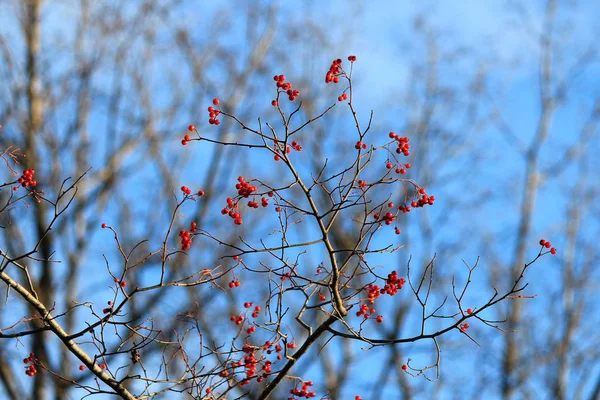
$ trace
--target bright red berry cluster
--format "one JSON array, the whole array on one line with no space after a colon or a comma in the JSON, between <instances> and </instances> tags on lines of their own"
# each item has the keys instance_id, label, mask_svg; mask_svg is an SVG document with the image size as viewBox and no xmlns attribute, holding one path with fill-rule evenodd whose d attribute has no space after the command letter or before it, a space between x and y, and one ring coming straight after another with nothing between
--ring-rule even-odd
<instances>
[{"instance_id":1,"label":"bright red berry cluster","mask_svg":"<svg viewBox=\"0 0 600 400\"><path fill-rule=\"evenodd\" d=\"M208 122L212 125L218 125L221 123L220 122L217 118L220 113L220 109L215 109L214 107L210 106L208 108L209 118ZM217 106L221 103L220 102L218 98L214 98L216 99L213 99L213 105Z\"/></svg>"},{"instance_id":2,"label":"bright red berry cluster","mask_svg":"<svg viewBox=\"0 0 600 400\"><path fill-rule=\"evenodd\" d=\"M272 78L276 83L278 90L278 94L280 91L286 93L290 101L294 101L299 95L298 90L292 89L292 82L285 82L285 75L276 75ZM277 106L277 100L273 100L271 104L274 106Z\"/></svg>"},{"instance_id":3,"label":"bright red berry cluster","mask_svg":"<svg viewBox=\"0 0 600 400\"><path fill-rule=\"evenodd\" d=\"M297 142L296 141L292 141L291 146L295 151L300 151L302 150L302 146Z\"/></svg>"},{"instance_id":4,"label":"bright red berry cluster","mask_svg":"<svg viewBox=\"0 0 600 400\"><path fill-rule=\"evenodd\" d=\"M227 206L221 210L222 215L228 215L233 218L236 225L241 225L243 222L241 213L239 212L238 203L231 198L226 198ZM253 193L257 191L257 187L252 185L248 182L246 182L243 176L238 176L238 182L235 187L238 191L238 195L242 197L246 198L250 197ZM252 200L247 203L250 208L258 208L258 203ZM264 197L260 199L263 207L268 207L268 199Z\"/></svg>"},{"instance_id":5,"label":"bright red berry cluster","mask_svg":"<svg viewBox=\"0 0 600 400\"><path fill-rule=\"evenodd\" d=\"M248 198L253 192L257 191L257 187L250 184L250 183L246 182L243 176L239 176L238 178L238 182L235 187L238 189L238 194L243 197Z\"/></svg>"},{"instance_id":6,"label":"bright red berry cluster","mask_svg":"<svg viewBox=\"0 0 600 400\"><path fill-rule=\"evenodd\" d=\"M234 279L228 283L229 288L235 288L240 286L241 284L239 280L238 279Z\"/></svg>"},{"instance_id":7,"label":"bright red berry cluster","mask_svg":"<svg viewBox=\"0 0 600 400\"><path fill-rule=\"evenodd\" d=\"M27 358L23 359L23 363L25 364L29 364L25 371L25 374L31 377L35 375L38 371L34 364L35 362L35 354L32 352Z\"/></svg>"},{"instance_id":8,"label":"bright red berry cluster","mask_svg":"<svg viewBox=\"0 0 600 400\"><path fill-rule=\"evenodd\" d=\"M461 332L466 332L469 327L469 324L465 322L464 324L460 325L459 330L460 328Z\"/></svg>"},{"instance_id":9,"label":"bright red berry cluster","mask_svg":"<svg viewBox=\"0 0 600 400\"><path fill-rule=\"evenodd\" d=\"M419 208L424 206L427 205L433 205L435 201L435 196L428 196L424 188L419 188L418 191L418 200L416 201L412 201L411 203L411 207L415 208ZM401 206L399 209L404 212L409 212L410 210L410 206L407 211L405 206L404 205L404 210Z\"/></svg>"},{"instance_id":10,"label":"bright red berry cluster","mask_svg":"<svg viewBox=\"0 0 600 400\"><path fill-rule=\"evenodd\" d=\"M337 59L332 62L332 63L326 75L325 80L326 83L339 83L339 75L343 73L342 66L342 61L341 59Z\"/></svg>"},{"instance_id":11,"label":"bright red berry cluster","mask_svg":"<svg viewBox=\"0 0 600 400\"><path fill-rule=\"evenodd\" d=\"M21 186L26 188L29 187L35 187L37 184L36 180L33 179L33 174L34 176L35 172L33 169L26 169L23 173L21 177L19 177L17 181ZM16 190L20 187L19 186L15 186L12 190Z\"/></svg>"},{"instance_id":12,"label":"bright red berry cluster","mask_svg":"<svg viewBox=\"0 0 600 400\"><path fill-rule=\"evenodd\" d=\"M338 96L338 101L341 102L347 100L348 96L347 93L343 93L342 95Z\"/></svg>"},{"instance_id":13,"label":"bright red berry cluster","mask_svg":"<svg viewBox=\"0 0 600 400\"><path fill-rule=\"evenodd\" d=\"M191 195L191 190L186 186L181 186L181 188L180 188L182 192L186 195Z\"/></svg>"},{"instance_id":14,"label":"bright red berry cluster","mask_svg":"<svg viewBox=\"0 0 600 400\"><path fill-rule=\"evenodd\" d=\"M191 138L187 133L182 140L182 142L181 140L182 145L187 145ZM189 131L192 132L196 129L194 125L189 125L188 128Z\"/></svg>"},{"instance_id":15,"label":"bright red berry cluster","mask_svg":"<svg viewBox=\"0 0 600 400\"><path fill-rule=\"evenodd\" d=\"M238 203L234 202L232 198L227 198L227 206L221 210L221 214L223 215L227 215L234 219L234 224L239 225L241 225L243 222L241 213L239 213L238 208Z\"/></svg>"},{"instance_id":16,"label":"bright red berry cluster","mask_svg":"<svg viewBox=\"0 0 600 400\"><path fill-rule=\"evenodd\" d=\"M368 295L368 301L370 304L374 304L375 300L383 294L387 294L393 297L401 289L405 283L405 278L399 278L397 271L393 270L388 276L386 280L385 284L383 288L381 288L377 285L373 284L368 285L366 288Z\"/></svg>"},{"instance_id":17,"label":"bright red berry cluster","mask_svg":"<svg viewBox=\"0 0 600 400\"><path fill-rule=\"evenodd\" d=\"M240 325L242 324L244 320L244 316L238 315L239 316L232 315L230 318L231 321L237 323L235 324Z\"/></svg>"},{"instance_id":18,"label":"bright red berry cluster","mask_svg":"<svg viewBox=\"0 0 600 400\"><path fill-rule=\"evenodd\" d=\"M246 379L241 382L240 385L241 387L250 383L250 378L256 375L256 369L258 364L258 360L255 356L256 348L248 344L244 344L241 350L247 354L243 359L238 361L239 366L243 365L246 371Z\"/></svg>"},{"instance_id":19,"label":"bright red berry cluster","mask_svg":"<svg viewBox=\"0 0 600 400\"><path fill-rule=\"evenodd\" d=\"M310 390L309 388L313 385L313 381L306 381L308 382L303 382L301 389L294 388L290 390L290 393L295 396L307 398L312 398L316 396L316 392Z\"/></svg>"},{"instance_id":20,"label":"bright red berry cluster","mask_svg":"<svg viewBox=\"0 0 600 400\"><path fill-rule=\"evenodd\" d=\"M258 317L258 313L261 311L261 307L259 306L255 306L254 310L251 315L253 318L257 318Z\"/></svg>"},{"instance_id":21,"label":"bright red berry cluster","mask_svg":"<svg viewBox=\"0 0 600 400\"><path fill-rule=\"evenodd\" d=\"M190 231L182 230L180 231L179 236L181 239L181 247L183 251L187 250L191 247L193 236L192 234L196 231L197 226L196 222L191 222L190 227Z\"/></svg>"},{"instance_id":22,"label":"bright red berry cluster","mask_svg":"<svg viewBox=\"0 0 600 400\"><path fill-rule=\"evenodd\" d=\"M123 288L127 286L127 282L123 280L119 280L118 278L114 278L114 282L117 283Z\"/></svg>"},{"instance_id":23,"label":"bright red berry cluster","mask_svg":"<svg viewBox=\"0 0 600 400\"><path fill-rule=\"evenodd\" d=\"M398 146L396 149L396 153L398 154L402 154L407 157L410 153L410 146L408 142L409 141L408 137L401 137L393 132L389 132L389 137L393 139L397 142Z\"/></svg>"},{"instance_id":24,"label":"bright red berry cluster","mask_svg":"<svg viewBox=\"0 0 600 400\"><path fill-rule=\"evenodd\" d=\"M554 256L557 252L556 248L552 247L551 242L541 239L539 243L542 246L550 249L550 253Z\"/></svg>"},{"instance_id":25,"label":"bright red berry cluster","mask_svg":"<svg viewBox=\"0 0 600 400\"><path fill-rule=\"evenodd\" d=\"M357 150L362 148L363 149L367 149L367 144L366 144L361 141L357 141L355 145L355 149L357 149Z\"/></svg>"},{"instance_id":26,"label":"bright red berry cluster","mask_svg":"<svg viewBox=\"0 0 600 400\"><path fill-rule=\"evenodd\" d=\"M393 273L388 274L388 278L387 278L385 286L380 290L381 294L387 294L392 296L396 294L402 288L405 283L405 278L398 278L398 274L395 270L391 272Z\"/></svg>"},{"instance_id":27,"label":"bright red berry cluster","mask_svg":"<svg viewBox=\"0 0 600 400\"><path fill-rule=\"evenodd\" d=\"M359 310L359 311L356 312L356 316L362 316L366 319L367 319L371 316L370 315L375 313L377 311L373 308L368 308L370 307L366 304L362 304Z\"/></svg>"}]
</instances>

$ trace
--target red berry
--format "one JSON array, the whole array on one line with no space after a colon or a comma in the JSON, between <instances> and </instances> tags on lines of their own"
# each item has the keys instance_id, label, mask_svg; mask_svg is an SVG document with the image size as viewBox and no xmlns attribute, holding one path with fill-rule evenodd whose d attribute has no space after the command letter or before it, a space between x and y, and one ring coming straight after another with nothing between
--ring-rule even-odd
<instances>
[{"instance_id":1,"label":"red berry","mask_svg":"<svg viewBox=\"0 0 600 400\"><path fill-rule=\"evenodd\" d=\"M405 371L409 368L408 367L407 365L402 365L401 369Z\"/></svg>"},{"instance_id":2,"label":"red berry","mask_svg":"<svg viewBox=\"0 0 600 400\"><path fill-rule=\"evenodd\" d=\"M102 223L101 227L104 229L108 226L107 225L106 223Z\"/></svg>"},{"instance_id":3,"label":"red berry","mask_svg":"<svg viewBox=\"0 0 600 400\"><path fill-rule=\"evenodd\" d=\"M547 243L546 242L544 239L541 239L539 242L540 245L543 246Z\"/></svg>"},{"instance_id":4,"label":"red berry","mask_svg":"<svg viewBox=\"0 0 600 400\"><path fill-rule=\"evenodd\" d=\"M189 125L188 128L189 131L191 132L195 130L195 126L193 125ZM186 138L190 136L188 136L186 135ZM188 140L189 140L189 139L185 139Z\"/></svg>"},{"instance_id":5,"label":"red berry","mask_svg":"<svg viewBox=\"0 0 600 400\"><path fill-rule=\"evenodd\" d=\"M212 102L214 106L215 105L219 105L220 102L218 98L214 98Z\"/></svg>"},{"instance_id":6,"label":"red berry","mask_svg":"<svg viewBox=\"0 0 600 400\"><path fill-rule=\"evenodd\" d=\"M551 248L550 253L553 255L555 255L557 252L556 248Z\"/></svg>"},{"instance_id":7,"label":"red berry","mask_svg":"<svg viewBox=\"0 0 600 400\"><path fill-rule=\"evenodd\" d=\"M469 308L466 310L467 314L471 315L473 311L471 310L473 309Z\"/></svg>"}]
</instances>

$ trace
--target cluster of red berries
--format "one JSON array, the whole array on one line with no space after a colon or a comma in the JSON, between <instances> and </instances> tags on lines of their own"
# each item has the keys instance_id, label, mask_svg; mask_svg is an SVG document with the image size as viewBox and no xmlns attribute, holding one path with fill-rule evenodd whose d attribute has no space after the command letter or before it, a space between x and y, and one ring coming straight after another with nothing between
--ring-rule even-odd
<instances>
[{"instance_id":1,"label":"cluster of red berries","mask_svg":"<svg viewBox=\"0 0 600 400\"><path fill-rule=\"evenodd\" d=\"M220 109L216 109L209 105L208 110L209 116L209 120L208 120L211 125L218 125L221 123L220 122L217 118L217 117L220 113ZM216 98L212 100L213 105L217 106L221 103L220 102L218 98Z\"/></svg>"},{"instance_id":2,"label":"cluster of red berries","mask_svg":"<svg viewBox=\"0 0 600 400\"><path fill-rule=\"evenodd\" d=\"M389 132L389 137L395 140L398 144L396 151L397 154L401 154L401 152L404 156L408 156L410 153L410 146L408 142L410 140L406 137L401 137L393 132Z\"/></svg>"},{"instance_id":3,"label":"cluster of red berries","mask_svg":"<svg viewBox=\"0 0 600 400\"><path fill-rule=\"evenodd\" d=\"M325 80L326 83L339 83L339 75L343 73L342 66L341 68L342 63L342 59L337 59L332 62L332 63L326 75Z\"/></svg>"},{"instance_id":4,"label":"cluster of red berries","mask_svg":"<svg viewBox=\"0 0 600 400\"><path fill-rule=\"evenodd\" d=\"M542 246L550 249L550 253L554 256L557 252L556 248L552 247L551 242L541 239L539 243Z\"/></svg>"},{"instance_id":5,"label":"cluster of red berries","mask_svg":"<svg viewBox=\"0 0 600 400\"><path fill-rule=\"evenodd\" d=\"M193 237L192 235L196 230L197 226L196 222L191 222L190 227L190 231L182 230L180 230L179 236L181 239L181 247L183 251L188 250L191 246Z\"/></svg>"},{"instance_id":6,"label":"cluster of red berries","mask_svg":"<svg viewBox=\"0 0 600 400\"><path fill-rule=\"evenodd\" d=\"M276 344L274 347L274 349L277 355L277 359L280 360L282 359L281 353L283 350L282 346L280 344ZM272 354L272 350L270 349L271 345L271 343L270 341L266 341L263 347L263 349L268 355Z\"/></svg>"},{"instance_id":7,"label":"cluster of red berries","mask_svg":"<svg viewBox=\"0 0 600 400\"><path fill-rule=\"evenodd\" d=\"M191 138L187 133L182 140L181 142L184 146L188 144L189 141L191 141ZM189 125L188 127L188 131L192 132L196 129L194 125Z\"/></svg>"},{"instance_id":8,"label":"cluster of red berries","mask_svg":"<svg viewBox=\"0 0 600 400\"><path fill-rule=\"evenodd\" d=\"M382 217L382 221L384 221L386 225L391 225L395 219L396 217L393 213L389 212L388 212ZM375 213L374 216L375 220L379 220L380 219L380 215L379 213Z\"/></svg>"},{"instance_id":9,"label":"cluster of red berries","mask_svg":"<svg viewBox=\"0 0 600 400\"><path fill-rule=\"evenodd\" d=\"M370 318L371 315L375 314L376 310L372 306L371 308L366 304L362 304L360 310L356 312L356 316L363 316L365 320L366 319ZM376 319L377 323L382 323L383 319L382 315L378 315Z\"/></svg>"},{"instance_id":10,"label":"cluster of red berries","mask_svg":"<svg viewBox=\"0 0 600 400\"><path fill-rule=\"evenodd\" d=\"M418 191L418 200L416 201L413 200L411 203L411 207L415 208L419 208L424 206L427 205L433 205L435 201L435 196L428 196L424 188L419 188ZM404 206L398 208L405 213L410 211L410 207Z\"/></svg>"},{"instance_id":11,"label":"cluster of red berries","mask_svg":"<svg viewBox=\"0 0 600 400\"><path fill-rule=\"evenodd\" d=\"M300 151L302 150L302 146L297 142L296 141L292 141L291 146L287 145L285 149L285 153L290 154L293 148L296 151ZM281 160L281 156L279 155L280 149L280 148L277 144L275 147L275 152L274 159L275 161L279 161Z\"/></svg>"},{"instance_id":12,"label":"cluster of red berries","mask_svg":"<svg viewBox=\"0 0 600 400\"><path fill-rule=\"evenodd\" d=\"M288 100L292 101L296 100L294 99L299 96L298 90L292 90L292 82L285 82L285 75L275 75L273 78L279 91L280 90L284 92L288 95ZM277 100L273 100L271 104L274 106L278 106Z\"/></svg>"},{"instance_id":13,"label":"cluster of red berries","mask_svg":"<svg viewBox=\"0 0 600 400\"><path fill-rule=\"evenodd\" d=\"M238 315L239 316L232 315L230 318L231 321L237 323L235 324L240 325L242 324L244 320L244 316Z\"/></svg>"},{"instance_id":14,"label":"cluster of red berries","mask_svg":"<svg viewBox=\"0 0 600 400\"><path fill-rule=\"evenodd\" d=\"M406 169L410 169L411 168L411 164L407 163L402 165L404 166L402 167L397 167L395 170L396 173L402 175L403 175L406 173Z\"/></svg>"},{"instance_id":15,"label":"cluster of red berries","mask_svg":"<svg viewBox=\"0 0 600 400\"><path fill-rule=\"evenodd\" d=\"M33 179L33 174L34 176L35 172L33 169L27 169L23 172L22 176L18 178L17 182L23 187L27 188L28 186L31 187L35 187L37 184L36 180ZM16 191L19 187L20 186L15 186L12 188Z\"/></svg>"},{"instance_id":16,"label":"cluster of red berries","mask_svg":"<svg viewBox=\"0 0 600 400\"><path fill-rule=\"evenodd\" d=\"M363 141L357 141L355 145L355 149L359 150L360 149L367 149L367 144L362 142Z\"/></svg>"},{"instance_id":17,"label":"cluster of red berries","mask_svg":"<svg viewBox=\"0 0 600 400\"><path fill-rule=\"evenodd\" d=\"M313 381L306 381L308 382L303 382L301 389L294 388L290 390L290 393L295 396L307 398L312 398L316 396L316 392L310 390L309 388L313 385Z\"/></svg>"},{"instance_id":18,"label":"cluster of red berries","mask_svg":"<svg viewBox=\"0 0 600 400\"><path fill-rule=\"evenodd\" d=\"M234 202L232 198L228 198L226 199L227 203L227 206L221 210L221 214L223 215L227 215L234 219L234 224L239 225L241 225L243 222L241 213L239 213L238 208L238 203Z\"/></svg>"},{"instance_id":19,"label":"cluster of red berries","mask_svg":"<svg viewBox=\"0 0 600 400\"><path fill-rule=\"evenodd\" d=\"M261 311L261 307L259 306L255 306L254 310L251 315L253 318L257 318L260 311Z\"/></svg>"},{"instance_id":20,"label":"cluster of red berries","mask_svg":"<svg viewBox=\"0 0 600 400\"><path fill-rule=\"evenodd\" d=\"M106 314L111 313L113 310L113 303L112 301L108 301L107 303L109 307L103 309L103 313Z\"/></svg>"},{"instance_id":21,"label":"cluster of red berries","mask_svg":"<svg viewBox=\"0 0 600 400\"><path fill-rule=\"evenodd\" d=\"M398 274L395 270L391 272L393 273L388 274L388 278L387 278L385 286L380 290L381 294L387 294L392 296L396 294L402 288L405 283L405 278L398 278Z\"/></svg>"},{"instance_id":22,"label":"cluster of red berries","mask_svg":"<svg viewBox=\"0 0 600 400\"><path fill-rule=\"evenodd\" d=\"M192 192L191 191L188 186L181 186L180 190L187 196L190 196ZM205 192L203 190L199 190L196 194L200 197L204 196Z\"/></svg>"},{"instance_id":23,"label":"cluster of red berries","mask_svg":"<svg viewBox=\"0 0 600 400\"><path fill-rule=\"evenodd\" d=\"M242 284L236 278L228 283L229 288L235 288L240 286Z\"/></svg>"},{"instance_id":24,"label":"cluster of red berries","mask_svg":"<svg viewBox=\"0 0 600 400\"><path fill-rule=\"evenodd\" d=\"M358 180L357 182L358 186L362 189L366 188L367 184L367 182L362 180Z\"/></svg>"},{"instance_id":25,"label":"cluster of red berries","mask_svg":"<svg viewBox=\"0 0 600 400\"><path fill-rule=\"evenodd\" d=\"M258 360L255 356L256 348L248 344L244 344L242 349L246 354L243 360L239 360L237 366L243 365L246 371L246 379L239 383L241 387L250 383L250 377L256 376L256 368L258 364Z\"/></svg>"},{"instance_id":26,"label":"cluster of red berries","mask_svg":"<svg viewBox=\"0 0 600 400\"><path fill-rule=\"evenodd\" d=\"M248 202L248 206L251 208L259 208L259 206L258 202L251 200ZM268 198L262 197L261 200L261 206L263 207L267 207L268 205Z\"/></svg>"},{"instance_id":27,"label":"cluster of red berries","mask_svg":"<svg viewBox=\"0 0 600 400\"><path fill-rule=\"evenodd\" d=\"M370 284L369 284L366 289L368 293L369 304L374 304L375 300L375 299L379 298L382 293L378 285Z\"/></svg>"},{"instance_id":28,"label":"cluster of red berries","mask_svg":"<svg viewBox=\"0 0 600 400\"><path fill-rule=\"evenodd\" d=\"M296 141L292 141L291 146L295 151L300 151L302 150L302 146L297 142Z\"/></svg>"},{"instance_id":29,"label":"cluster of red berries","mask_svg":"<svg viewBox=\"0 0 600 400\"><path fill-rule=\"evenodd\" d=\"M243 223L241 214L238 208L238 203L231 198L226 198L227 206L221 210L221 215L228 215L233 218L236 225L240 225ZM257 191L257 187L250 184L251 183L246 182L243 176L238 176L238 182L235 187L238 191L238 195L242 197L246 198L250 197L253 193ZM258 208L258 203L252 200L247 203L250 208ZM264 208L268 206L268 199L262 196L261 200L261 204ZM269 192L269 196L273 196L273 192Z\"/></svg>"},{"instance_id":30,"label":"cluster of red berries","mask_svg":"<svg viewBox=\"0 0 600 400\"><path fill-rule=\"evenodd\" d=\"M375 284L371 284L366 287L368 298L369 304L374 304L375 300L383 294L387 294L393 297L401 289L405 283L405 278L399 278L397 271L393 270L388 276L385 284L383 288L381 288Z\"/></svg>"},{"instance_id":31,"label":"cluster of red berries","mask_svg":"<svg viewBox=\"0 0 600 400\"><path fill-rule=\"evenodd\" d=\"M25 371L25 374L31 377L35 375L38 371L34 364L35 360L35 354L32 352L27 358L23 359L23 363L25 364L29 364Z\"/></svg>"},{"instance_id":32,"label":"cluster of red berries","mask_svg":"<svg viewBox=\"0 0 600 400\"><path fill-rule=\"evenodd\" d=\"M347 93L343 93L342 95L338 96L338 101L340 102L345 101L348 97Z\"/></svg>"},{"instance_id":33,"label":"cluster of red berries","mask_svg":"<svg viewBox=\"0 0 600 400\"><path fill-rule=\"evenodd\" d=\"M469 327L469 324L465 322L464 324L460 325L459 330L460 328L461 332L466 332Z\"/></svg>"},{"instance_id":34,"label":"cluster of red berries","mask_svg":"<svg viewBox=\"0 0 600 400\"><path fill-rule=\"evenodd\" d=\"M251 194L257 190L257 187L250 184L250 183L246 182L243 176L239 176L238 178L238 182L235 187L238 189L238 194L243 197L248 198Z\"/></svg>"},{"instance_id":35,"label":"cluster of red berries","mask_svg":"<svg viewBox=\"0 0 600 400\"><path fill-rule=\"evenodd\" d=\"M127 286L127 282L123 280L119 280L118 278L114 278L114 282L117 283L123 288Z\"/></svg>"}]
</instances>

